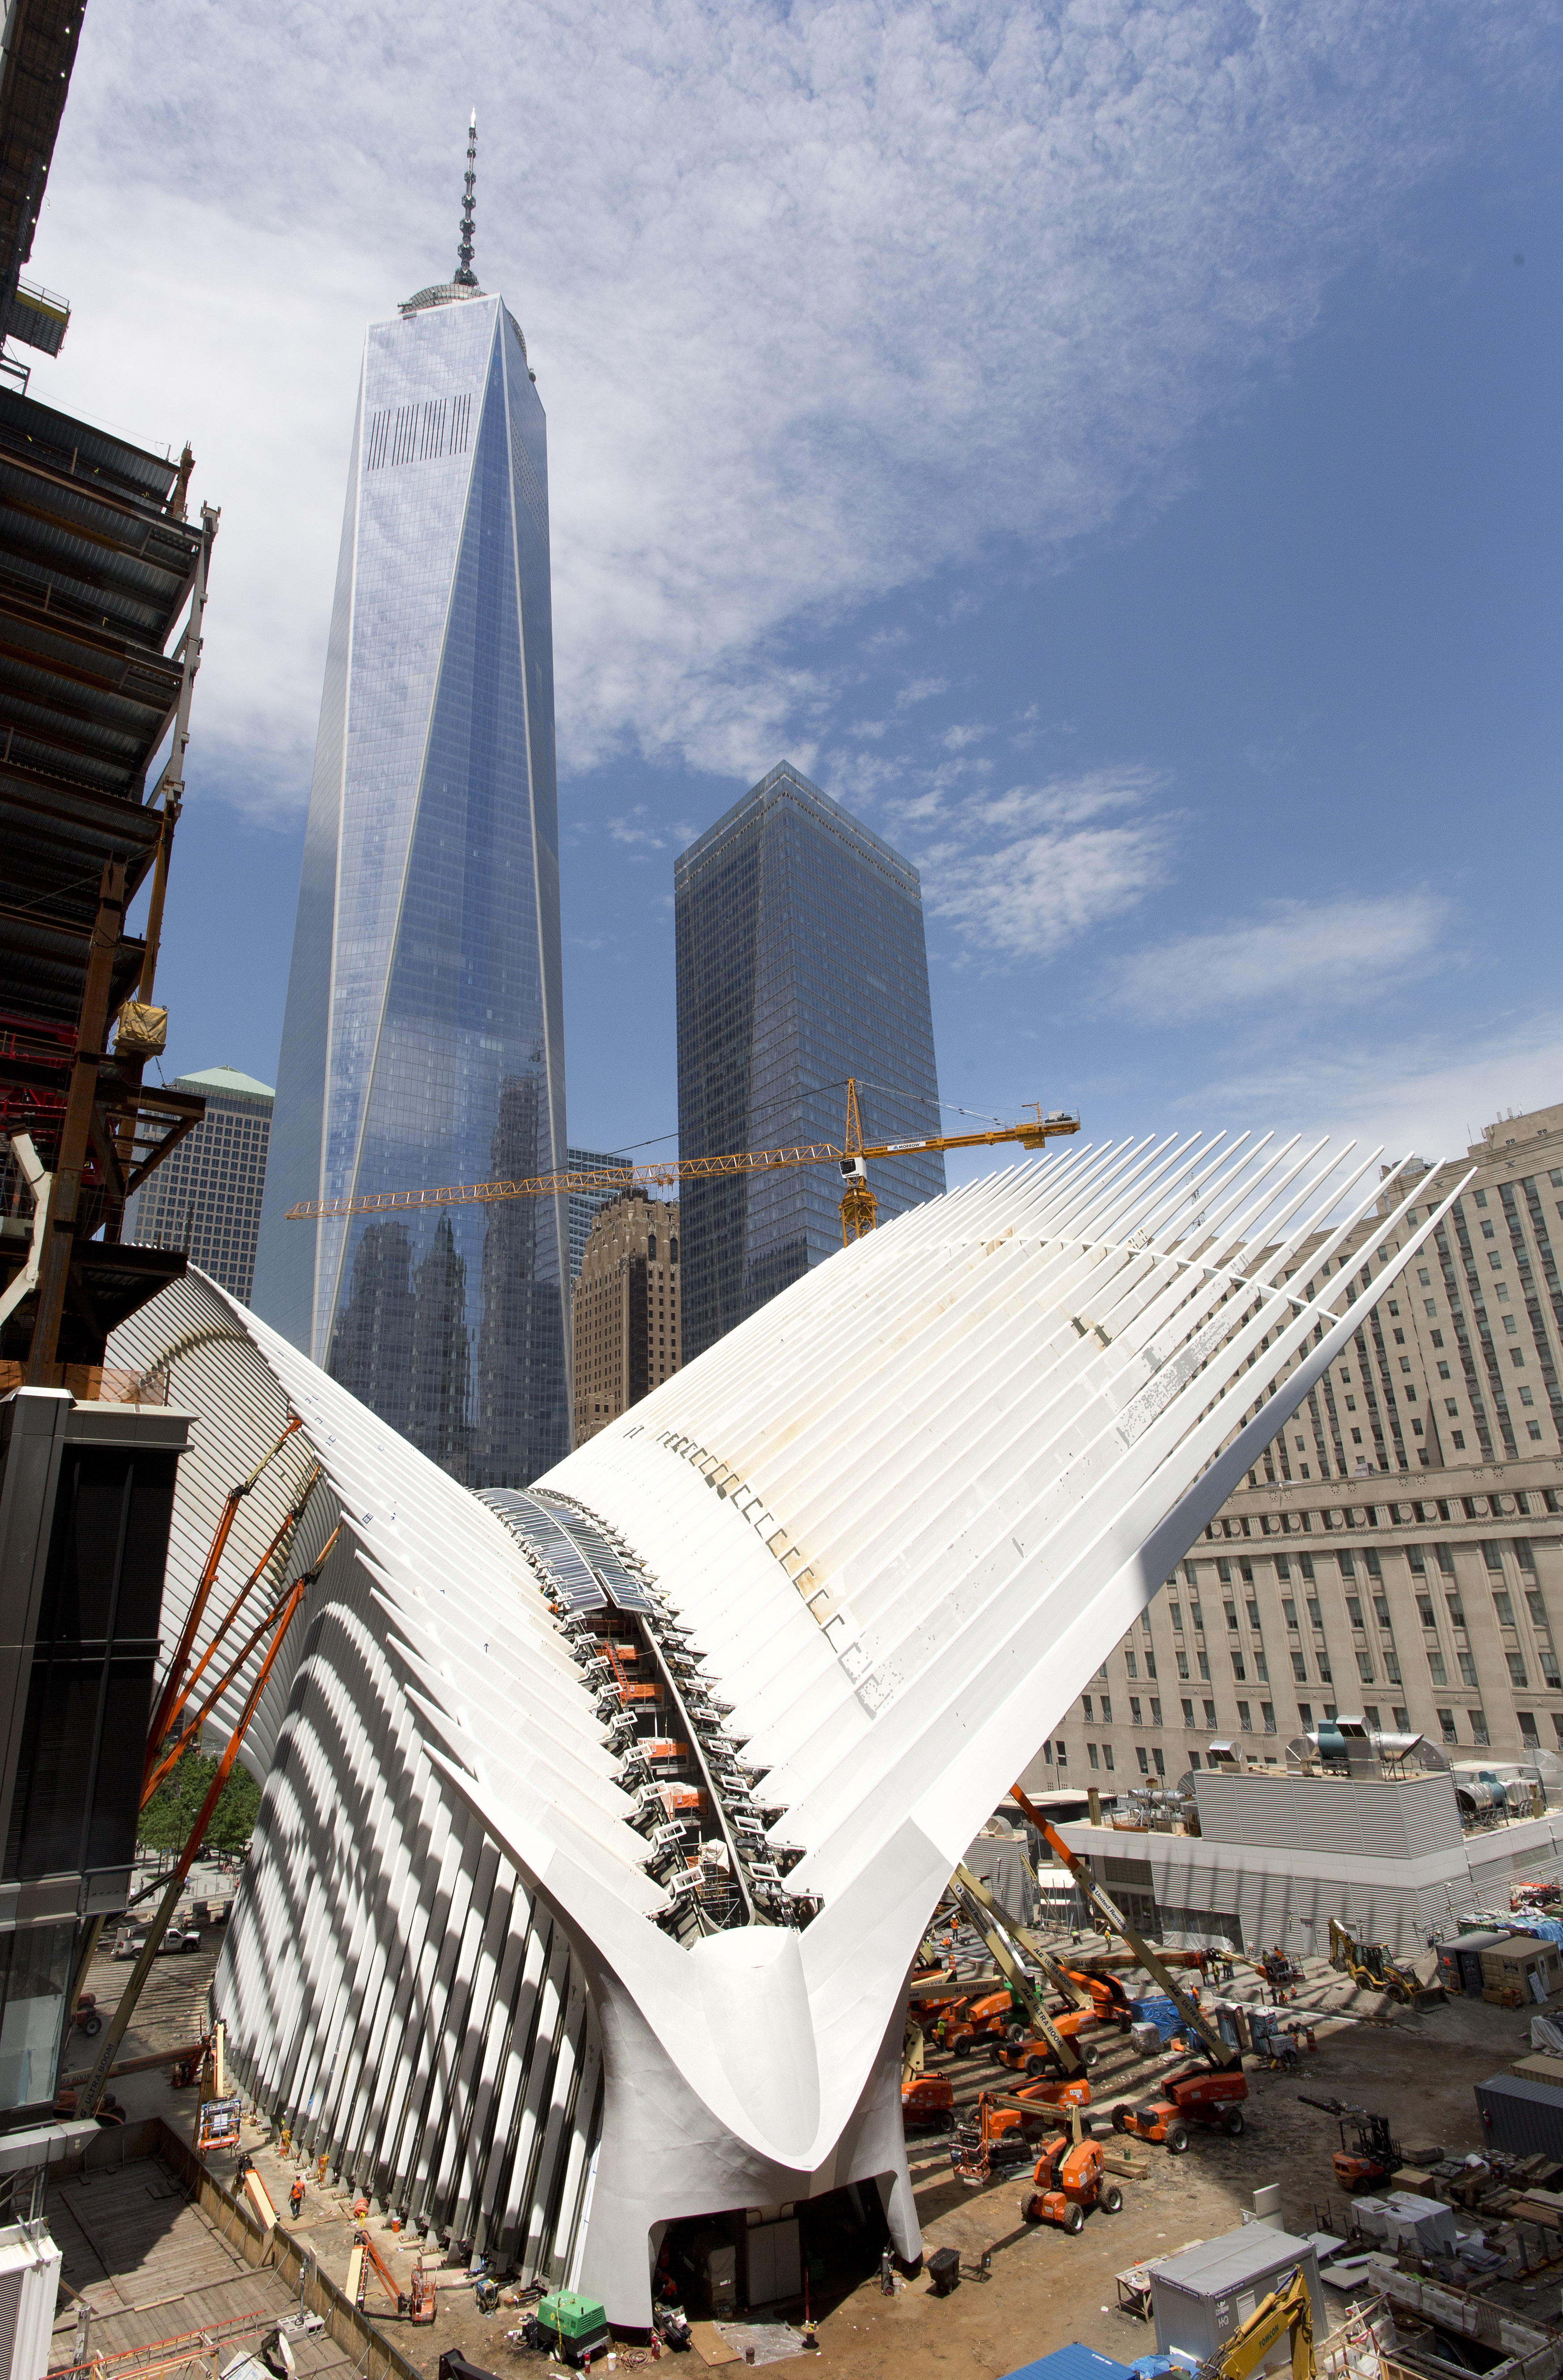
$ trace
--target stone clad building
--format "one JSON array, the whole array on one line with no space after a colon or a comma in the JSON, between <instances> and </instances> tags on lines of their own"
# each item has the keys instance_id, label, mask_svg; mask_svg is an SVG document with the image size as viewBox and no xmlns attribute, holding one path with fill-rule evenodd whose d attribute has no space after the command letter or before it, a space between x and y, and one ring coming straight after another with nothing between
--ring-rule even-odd
<instances>
[{"instance_id":1,"label":"stone clad building","mask_svg":"<svg viewBox=\"0 0 1563 2380\"><path fill-rule=\"evenodd\" d=\"M206 1116L177 1146L135 1196L126 1210L125 1237L139 1244L184 1249L189 1259L244 1304L250 1300L274 1095L272 1087L230 1066L222 1065L180 1076L170 1087L206 1098Z\"/></svg>"},{"instance_id":2,"label":"stone clad building","mask_svg":"<svg viewBox=\"0 0 1563 2380\"><path fill-rule=\"evenodd\" d=\"M588 1235L573 1299L575 1444L578 1446L679 1369L682 1361L678 1203L656 1201L638 1190L621 1194L600 1208Z\"/></svg>"},{"instance_id":3,"label":"stone clad building","mask_svg":"<svg viewBox=\"0 0 1563 2380\"><path fill-rule=\"evenodd\" d=\"M1424 1252L1282 1432L1071 1709L1028 1774L1048 1786L1169 1784L1208 1763L1210 1742L1230 1742L1241 1758L1284 1767L1288 1741L1338 1714L1362 1714L1371 1728L1424 1732L1454 1760L1563 1753L1563 1104L1491 1124L1467 1159L1424 1176L1416 1218L1441 1201L1470 1165L1474 1176ZM1306 1284L1307 1293L1338 1300L1342 1271L1361 1281L1396 1252L1383 1226L1399 1196L1356 1231L1340 1258Z\"/></svg>"}]
</instances>

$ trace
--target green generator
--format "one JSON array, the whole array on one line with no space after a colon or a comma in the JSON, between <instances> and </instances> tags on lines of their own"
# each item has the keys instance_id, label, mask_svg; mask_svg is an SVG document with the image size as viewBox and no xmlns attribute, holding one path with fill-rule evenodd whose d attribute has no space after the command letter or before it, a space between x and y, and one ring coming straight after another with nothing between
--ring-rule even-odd
<instances>
[{"instance_id":1,"label":"green generator","mask_svg":"<svg viewBox=\"0 0 1563 2380\"><path fill-rule=\"evenodd\" d=\"M539 2299L535 2314L539 2345L550 2350L562 2360L576 2366L607 2351L613 2342L602 2303L569 2290L561 2290Z\"/></svg>"}]
</instances>

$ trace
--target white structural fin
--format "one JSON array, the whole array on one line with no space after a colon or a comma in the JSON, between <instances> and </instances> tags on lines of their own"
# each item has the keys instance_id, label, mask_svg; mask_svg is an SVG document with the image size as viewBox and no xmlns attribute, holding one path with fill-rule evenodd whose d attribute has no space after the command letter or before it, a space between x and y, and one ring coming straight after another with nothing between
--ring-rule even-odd
<instances>
[{"instance_id":1,"label":"white structural fin","mask_svg":"<svg viewBox=\"0 0 1563 2380\"><path fill-rule=\"evenodd\" d=\"M227 1491L295 1414L302 1424L245 1505L223 1576L228 1595L315 1471L311 1502L270 1573L282 1585L345 1525L267 1691L249 1755L266 1785L255 1848L215 1985L241 2077L303 2143L415 2221L602 2297L616 2321L648 2319L649 2244L669 2219L875 2180L903 2250L918 2246L900 2128L898 2065L903 1978L952 1865L1124 1631L1426 1237L1371 1152L1198 1137L1078 1148L1014 1168L917 1208L813 1270L527 1489L475 1495L398 1438L289 1343L199 1279L177 1284L120 1332L115 1347L200 1417L180 1483L164 1637L176 1633ZM1372 1214L1386 1246L1368 1263L1354 1227Z\"/></svg>"}]
</instances>

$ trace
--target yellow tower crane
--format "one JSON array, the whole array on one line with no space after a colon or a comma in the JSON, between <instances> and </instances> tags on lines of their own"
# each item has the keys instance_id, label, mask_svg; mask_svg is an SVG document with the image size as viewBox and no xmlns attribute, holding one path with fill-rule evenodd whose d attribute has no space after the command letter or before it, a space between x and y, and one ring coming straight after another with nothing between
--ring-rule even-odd
<instances>
[{"instance_id":1,"label":"yellow tower crane","mask_svg":"<svg viewBox=\"0 0 1563 2380\"><path fill-rule=\"evenodd\" d=\"M584 1192L624 1191L819 1163L837 1163L843 1185L840 1208L844 1245L875 1227L878 1205L867 1179L867 1162L896 1156L1019 1143L1024 1148L1040 1150L1049 1139L1079 1133L1079 1114L1057 1110L1044 1116L1038 1103L1020 1122L986 1132L872 1144L863 1140L856 1081L849 1077L842 1143L806 1144L710 1157L560 1172L521 1181L491 1181L395 1192L370 1193L334 1200L301 1201L287 1210L287 1220L314 1220Z\"/></svg>"}]
</instances>

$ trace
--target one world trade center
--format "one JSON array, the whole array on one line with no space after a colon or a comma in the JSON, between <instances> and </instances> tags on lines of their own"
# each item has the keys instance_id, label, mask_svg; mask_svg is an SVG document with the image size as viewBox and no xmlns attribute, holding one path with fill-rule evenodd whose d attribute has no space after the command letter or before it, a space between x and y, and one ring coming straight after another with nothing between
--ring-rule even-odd
<instances>
[{"instance_id":1,"label":"one world trade center","mask_svg":"<svg viewBox=\"0 0 1563 2380\"><path fill-rule=\"evenodd\" d=\"M475 126L469 140L459 264L452 282L421 290L367 334L317 743L255 1280L257 1312L454 1475L472 1486L523 1485L568 1451L566 1201L533 1198L288 1221L292 1206L551 1172L566 1165L546 431L520 325L472 271Z\"/></svg>"}]
</instances>

